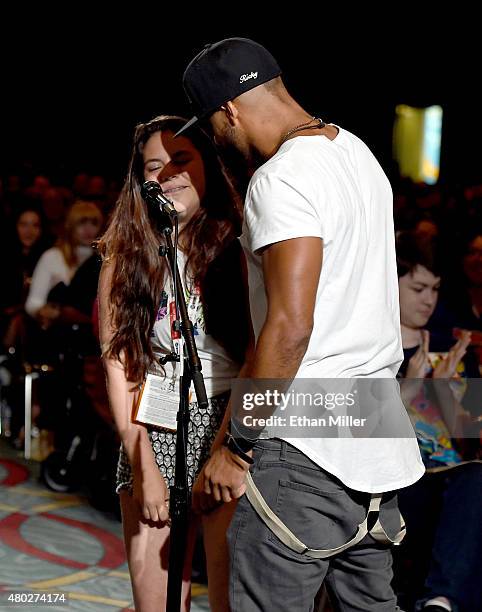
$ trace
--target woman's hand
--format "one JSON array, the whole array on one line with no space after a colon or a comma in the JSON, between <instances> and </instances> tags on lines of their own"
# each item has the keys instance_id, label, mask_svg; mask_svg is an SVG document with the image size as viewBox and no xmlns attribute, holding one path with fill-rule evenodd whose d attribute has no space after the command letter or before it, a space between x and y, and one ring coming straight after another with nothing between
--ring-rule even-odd
<instances>
[{"instance_id":1,"label":"woman's hand","mask_svg":"<svg viewBox=\"0 0 482 612\"><path fill-rule=\"evenodd\" d=\"M142 517L147 521L162 523L167 523L169 519L169 491L163 477L154 461L151 464L133 470L133 498L138 504Z\"/></svg>"},{"instance_id":2,"label":"woman's hand","mask_svg":"<svg viewBox=\"0 0 482 612\"><path fill-rule=\"evenodd\" d=\"M37 311L36 316L39 322L41 327L45 330L49 328L59 317L61 313L60 307L54 303L48 303L43 306Z\"/></svg>"},{"instance_id":3,"label":"woman's hand","mask_svg":"<svg viewBox=\"0 0 482 612\"><path fill-rule=\"evenodd\" d=\"M433 372L433 378L442 379L446 379L453 378L456 373L458 365L465 354L468 346L471 340L471 332L467 330L463 330L461 333L461 337L444 358L438 363Z\"/></svg>"},{"instance_id":4,"label":"woman's hand","mask_svg":"<svg viewBox=\"0 0 482 612\"><path fill-rule=\"evenodd\" d=\"M430 367L430 363L428 355L429 349L429 342L430 336L428 330L422 330L422 342L415 354L411 358L409 361L405 378L413 378L424 379Z\"/></svg>"}]
</instances>

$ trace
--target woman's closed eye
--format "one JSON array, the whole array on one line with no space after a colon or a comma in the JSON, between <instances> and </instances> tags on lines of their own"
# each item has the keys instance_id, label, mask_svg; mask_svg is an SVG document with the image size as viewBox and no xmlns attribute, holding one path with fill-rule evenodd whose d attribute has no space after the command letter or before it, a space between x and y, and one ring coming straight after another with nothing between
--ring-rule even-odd
<instances>
[{"instance_id":1,"label":"woman's closed eye","mask_svg":"<svg viewBox=\"0 0 482 612\"><path fill-rule=\"evenodd\" d=\"M412 287L412 288L416 293L420 293L426 289L428 287ZM435 292L439 292L440 288L440 286L435 286L437 287L432 287L431 290Z\"/></svg>"},{"instance_id":2,"label":"woman's closed eye","mask_svg":"<svg viewBox=\"0 0 482 612\"><path fill-rule=\"evenodd\" d=\"M145 171L150 173L153 172L159 171L163 169L163 165L158 164L156 165L150 165L146 166Z\"/></svg>"}]
</instances>

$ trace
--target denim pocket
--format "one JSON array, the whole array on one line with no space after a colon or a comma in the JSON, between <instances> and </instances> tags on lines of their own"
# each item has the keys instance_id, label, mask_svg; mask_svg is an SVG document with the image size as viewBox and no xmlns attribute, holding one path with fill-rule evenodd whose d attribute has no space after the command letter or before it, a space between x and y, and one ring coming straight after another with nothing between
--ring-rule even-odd
<instances>
[{"instance_id":1,"label":"denim pocket","mask_svg":"<svg viewBox=\"0 0 482 612\"><path fill-rule=\"evenodd\" d=\"M342 482L318 466L313 463L306 457L302 455L288 455L287 459L283 460L276 458L271 455L265 454L260 460L258 466L259 471L263 470L271 471L275 480L292 480L292 476L299 484L308 486L319 492L325 492L335 495L346 494L346 489Z\"/></svg>"}]
</instances>

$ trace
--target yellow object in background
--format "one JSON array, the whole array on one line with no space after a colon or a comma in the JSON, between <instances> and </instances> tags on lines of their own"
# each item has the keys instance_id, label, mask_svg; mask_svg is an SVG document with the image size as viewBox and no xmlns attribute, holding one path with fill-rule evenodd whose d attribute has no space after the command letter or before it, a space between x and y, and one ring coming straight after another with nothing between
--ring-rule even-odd
<instances>
[{"instance_id":1,"label":"yellow object in background","mask_svg":"<svg viewBox=\"0 0 482 612\"><path fill-rule=\"evenodd\" d=\"M410 178L415 182L423 182L429 184L435 184L439 176L443 109L437 105L425 108L417 108L402 104L396 107L396 115L393 134L393 155L399 166L400 176Z\"/></svg>"}]
</instances>

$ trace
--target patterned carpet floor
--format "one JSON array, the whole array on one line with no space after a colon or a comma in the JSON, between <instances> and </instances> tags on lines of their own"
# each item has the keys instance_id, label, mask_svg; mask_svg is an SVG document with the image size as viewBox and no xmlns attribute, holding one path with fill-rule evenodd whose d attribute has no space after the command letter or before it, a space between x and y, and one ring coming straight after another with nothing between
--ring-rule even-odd
<instances>
[{"instance_id":1,"label":"patterned carpet floor","mask_svg":"<svg viewBox=\"0 0 482 612\"><path fill-rule=\"evenodd\" d=\"M39 464L35 462L25 462L20 454L0 439L0 610L18 609L95 612L134 611L131 589L121 532L121 524L115 515L94 509L81 495L54 493L38 482ZM205 586L193 584L192 612L209 611ZM54 600L56 592L67 597L64 604L58 596L56 606L46 605ZM19 601L18 593L23 593L23 602L15 604L15 593ZM26 604L27 593L32 604Z\"/></svg>"}]
</instances>

